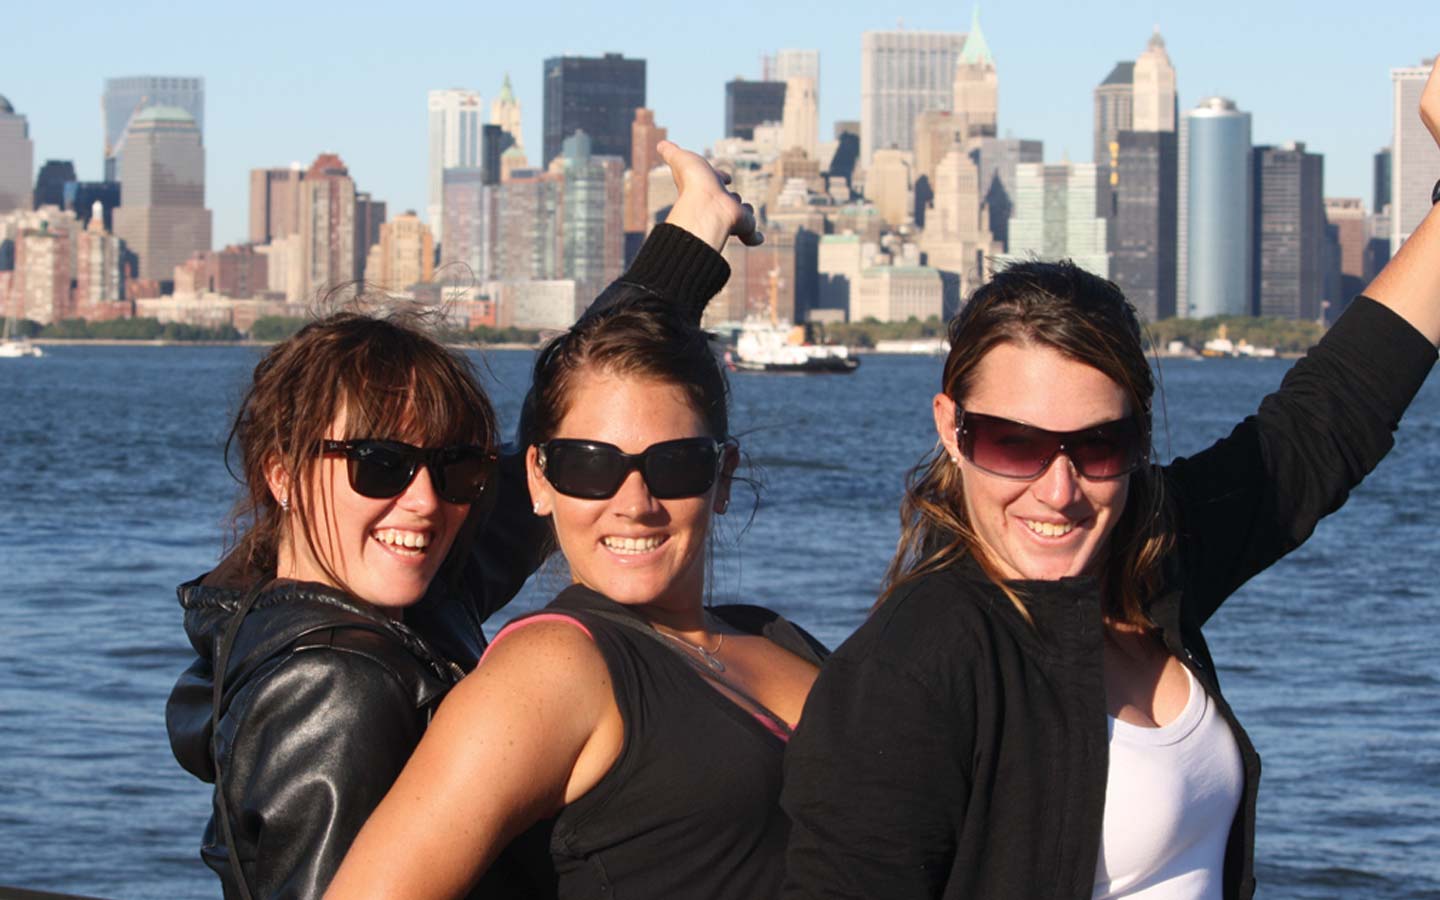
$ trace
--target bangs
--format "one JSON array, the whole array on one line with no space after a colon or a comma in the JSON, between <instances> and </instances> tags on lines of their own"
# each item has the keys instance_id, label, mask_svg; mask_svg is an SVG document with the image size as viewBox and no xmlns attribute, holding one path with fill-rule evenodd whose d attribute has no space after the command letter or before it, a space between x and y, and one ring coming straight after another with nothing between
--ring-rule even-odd
<instances>
[{"instance_id":1,"label":"bangs","mask_svg":"<svg viewBox=\"0 0 1440 900\"><path fill-rule=\"evenodd\" d=\"M338 409L345 412L345 438L393 440L425 447L476 445L495 450L497 430L490 405L479 391L470 362L428 341L394 339L386 341L361 340L343 360L337 376ZM404 337L391 330L391 337Z\"/></svg>"}]
</instances>

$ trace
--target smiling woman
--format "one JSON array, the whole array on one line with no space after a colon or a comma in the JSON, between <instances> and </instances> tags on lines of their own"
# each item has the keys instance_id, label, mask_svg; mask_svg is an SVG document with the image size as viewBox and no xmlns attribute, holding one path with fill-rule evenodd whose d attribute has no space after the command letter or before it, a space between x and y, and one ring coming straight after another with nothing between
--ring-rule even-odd
<instances>
[{"instance_id":1,"label":"smiling woman","mask_svg":"<svg viewBox=\"0 0 1440 900\"><path fill-rule=\"evenodd\" d=\"M521 618L502 630L480 667L446 699L411 762L356 841L327 896L453 897L464 893L507 845L532 875L540 897L771 897L779 887L786 823L778 808L782 754L824 652L811 638L768 610L749 606L704 606L707 551L714 516L726 512L739 449L729 433L725 378L702 330L661 303L639 299L595 315L549 345L536 362L527 474L535 512L548 517L575 582L541 613Z\"/></svg>"}]
</instances>

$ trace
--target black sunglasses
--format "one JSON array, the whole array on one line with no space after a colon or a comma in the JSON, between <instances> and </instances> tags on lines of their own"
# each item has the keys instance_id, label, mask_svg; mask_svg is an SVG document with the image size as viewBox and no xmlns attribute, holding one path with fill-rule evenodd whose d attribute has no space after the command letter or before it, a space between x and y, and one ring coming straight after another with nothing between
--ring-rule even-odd
<instances>
[{"instance_id":1,"label":"black sunglasses","mask_svg":"<svg viewBox=\"0 0 1440 900\"><path fill-rule=\"evenodd\" d=\"M1133 419L1125 418L1069 432L1055 432L1000 417L961 410L956 434L960 449L965 458L981 470L1000 477L1018 480L1033 480L1045 472L1058 454L1065 453L1080 476L1092 480L1115 479L1131 473L1145 461L1149 449L1144 434Z\"/></svg>"},{"instance_id":2,"label":"black sunglasses","mask_svg":"<svg viewBox=\"0 0 1440 900\"><path fill-rule=\"evenodd\" d=\"M562 494L583 499L606 499L616 494L630 471L639 470L651 495L657 499L675 499L700 495L708 491L715 482L721 449L726 444L707 437L695 437L656 443L637 454L625 453L612 444L578 439L553 439L537 446L538 464L553 487Z\"/></svg>"},{"instance_id":3,"label":"black sunglasses","mask_svg":"<svg viewBox=\"0 0 1440 900\"><path fill-rule=\"evenodd\" d=\"M392 499L405 491L422 465L426 467L436 494L444 501L456 504L473 504L483 497L495 473L499 455L480 446L466 445L428 449L394 441L362 439L346 441L324 440L321 447L324 453L344 454L348 461L349 485L360 495L375 499Z\"/></svg>"}]
</instances>

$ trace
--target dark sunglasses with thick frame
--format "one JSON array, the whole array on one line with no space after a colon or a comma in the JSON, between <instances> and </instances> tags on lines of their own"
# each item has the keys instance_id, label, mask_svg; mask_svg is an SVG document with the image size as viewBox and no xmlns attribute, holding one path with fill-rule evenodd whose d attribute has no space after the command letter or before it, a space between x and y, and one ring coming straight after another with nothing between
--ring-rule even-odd
<instances>
[{"instance_id":1,"label":"dark sunglasses with thick frame","mask_svg":"<svg viewBox=\"0 0 1440 900\"><path fill-rule=\"evenodd\" d=\"M327 439L321 442L322 453L345 455L350 486L360 495L374 499L389 499L400 495L408 488L422 465L427 468L435 493L444 501L455 504L474 504L485 498L487 491L493 495L492 483L496 474L498 454L479 445L461 445L439 448L420 448L397 441L366 439L340 441Z\"/></svg>"},{"instance_id":2,"label":"dark sunglasses with thick frame","mask_svg":"<svg viewBox=\"0 0 1440 900\"><path fill-rule=\"evenodd\" d=\"M728 443L707 437L692 437L656 443L635 454L626 453L610 443L577 439L553 439L537 445L537 463L551 485L561 494L582 499L606 499L615 495L631 471L639 471L651 495L662 500L692 497L706 493L716 481L722 450Z\"/></svg>"},{"instance_id":3,"label":"dark sunglasses with thick frame","mask_svg":"<svg viewBox=\"0 0 1440 900\"><path fill-rule=\"evenodd\" d=\"M1130 474L1144 463L1148 455L1148 438L1132 417L1098 424L1074 431L1056 432L1001 417L965 411L957 406L957 443L964 458L984 472L1006 479L1029 481L1041 476L1060 453L1066 454L1080 477L1090 480L1113 480Z\"/></svg>"}]
</instances>

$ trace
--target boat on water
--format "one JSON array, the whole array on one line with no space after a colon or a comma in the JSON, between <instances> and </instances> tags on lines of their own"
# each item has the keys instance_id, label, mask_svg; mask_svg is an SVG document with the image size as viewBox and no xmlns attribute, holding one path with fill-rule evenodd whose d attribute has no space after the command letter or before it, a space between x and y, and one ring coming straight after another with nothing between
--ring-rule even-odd
<instances>
[{"instance_id":1,"label":"boat on water","mask_svg":"<svg viewBox=\"0 0 1440 900\"><path fill-rule=\"evenodd\" d=\"M1205 342L1202 348L1201 355L1206 358L1236 358L1240 357L1257 358L1274 358L1277 354L1276 348L1255 346L1242 339L1237 342L1229 339L1223 322L1219 327L1217 337Z\"/></svg>"},{"instance_id":2,"label":"boat on water","mask_svg":"<svg viewBox=\"0 0 1440 900\"><path fill-rule=\"evenodd\" d=\"M734 371L809 374L849 374L859 367L859 359L849 354L848 348L842 345L817 344L808 341L804 325L787 326L763 320L752 319L743 323L735 336L734 348L725 354L726 364Z\"/></svg>"},{"instance_id":3,"label":"boat on water","mask_svg":"<svg viewBox=\"0 0 1440 900\"><path fill-rule=\"evenodd\" d=\"M14 337L15 327L15 317L12 312L4 321L3 333L0 333L0 358L42 357L44 353L40 347L32 343L25 337Z\"/></svg>"}]
</instances>

